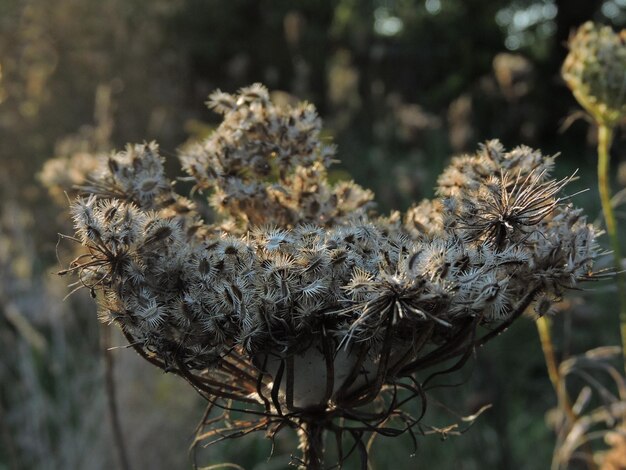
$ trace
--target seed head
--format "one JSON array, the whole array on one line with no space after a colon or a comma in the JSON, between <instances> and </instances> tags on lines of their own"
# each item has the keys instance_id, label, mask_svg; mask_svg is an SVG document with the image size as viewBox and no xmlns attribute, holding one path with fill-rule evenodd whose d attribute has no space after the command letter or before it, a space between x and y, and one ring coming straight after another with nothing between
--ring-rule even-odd
<instances>
[{"instance_id":1,"label":"seed head","mask_svg":"<svg viewBox=\"0 0 626 470\"><path fill-rule=\"evenodd\" d=\"M597 25L591 22L585 22L569 40L569 53L562 67L562 76L581 105L599 122L612 127L626 115L626 29L616 33L608 26Z\"/></svg>"},{"instance_id":2,"label":"seed head","mask_svg":"<svg viewBox=\"0 0 626 470\"><path fill-rule=\"evenodd\" d=\"M578 283L595 278L593 263L598 254L595 230L562 193L574 176L555 181L549 176L555 160L523 145L508 152L496 139L483 144L475 154L456 157L438 180L437 198L414 205L404 214L377 215L371 208L372 193L351 182L329 183L327 174L335 150L321 139L321 122L312 106L276 107L264 86L254 85L232 95L219 91L210 96L209 106L224 116L221 124L207 139L181 151L180 162L220 217L212 224L200 219L194 203L174 192L175 186L165 176L156 144L135 145L100 162L71 209L77 239L87 249L63 273L78 273L78 283L96 291L101 320L118 324L133 346L153 363L183 375L207 396L258 404L281 427L285 420L299 420L302 405L328 414L328 423L339 417L370 422L357 408L378 398L387 384L401 384L396 380L450 359L468 357L474 347L503 330L536 300L539 313ZM480 337L481 326L492 330ZM315 375L315 387L306 375Z\"/></svg>"}]
</instances>

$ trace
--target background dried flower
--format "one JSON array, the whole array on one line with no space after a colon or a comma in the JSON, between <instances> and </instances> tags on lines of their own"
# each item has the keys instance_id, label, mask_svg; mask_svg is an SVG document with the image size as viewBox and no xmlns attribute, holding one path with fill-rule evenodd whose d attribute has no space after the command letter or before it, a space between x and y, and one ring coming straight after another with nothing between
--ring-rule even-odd
<instances>
[{"instance_id":1,"label":"background dried flower","mask_svg":"<svg viewBox=\"0 0 626 470\"><path fill-rule=\"evenodd\" d=\"M562 73L565 80L579 102L598 122L613 126L626 115L626 29L615 33L610 26L604 26L589 22L585 22L570 39L569 44L570 51L562 67Z\"/></svg>"}]
</instances>

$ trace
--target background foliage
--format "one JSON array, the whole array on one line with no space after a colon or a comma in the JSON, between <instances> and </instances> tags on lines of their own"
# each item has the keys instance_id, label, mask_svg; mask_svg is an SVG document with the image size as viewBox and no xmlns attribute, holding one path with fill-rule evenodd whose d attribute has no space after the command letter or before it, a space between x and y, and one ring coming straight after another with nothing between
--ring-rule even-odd
<instances>
[{"instance_id":1,"label":"background foliage","mask_svg":"<svg viewBox=\"0 0 626 470\"><path fill-rule=\"evenodd\" d=\"M593 133L585 120L570 119L577 106L558 76L569 31L589 18L621 27L626 23L626 0L423 0L258 1L244 0L0 0L0 431L0 468L111 468L115 461L106 416L94 305L81 292L64 301L65 283L52 275L68 247L56 246L57 232L71 233L64 221L65 202L56 205L35 178L47 158L123 147L124 143L157 140L175 170L175 150L187 140L208 133L217 120L202 104L215 87L231 92L257 80L280 92L275 99L305 99L317 105L342 160L334 172L337 179L350 173L357 182L376 191L379 210L384 212L431 195L434 180L451 155L475 149L478 142L498 136L507 148L524 143L548 153L562 151L556 170L562 174L581 167L581 186L594 187ZM436 396L455 412L469 414L489 402L494 406L466 433L442 443L435 435L422 438L415 452L407 439L379 441L373 451L376 468L411 468L418 462L433 468L548 468L553 442L548 413L555 402L532 321L522 320L503 338L493 342L457 377L461 387L436 391ZM188 386L145 365L127 349L114 350L122 424L133 468L186 468L189 464L186 450L203 405ZM609 286L600 286L597 291L571 301L556 323L559 354L617 342L616 323L601 300ZM200 460L210 463L233 461L251 469L284 468L292 443L277 442L275 458L267 462L271 444L258 435L242 444L232 442L203 451ZM617 165L626 147L618 134L613 161L620 186L626 178ZM453 414L434 411L426 422L442 426L456 420ZM598 214L596 192L592 190L575 202Z\"/></svg>"}]
</instances>

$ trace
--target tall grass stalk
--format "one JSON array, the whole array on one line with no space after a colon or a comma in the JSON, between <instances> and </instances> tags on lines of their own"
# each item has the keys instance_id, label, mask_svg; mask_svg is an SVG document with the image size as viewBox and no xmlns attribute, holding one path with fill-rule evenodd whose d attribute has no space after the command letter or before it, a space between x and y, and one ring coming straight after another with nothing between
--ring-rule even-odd
<instances>
[{"instance_id":1,"label":"tall grass stalk","mask_svg":"<svg viewBox=\"0 0 626 470\"><path fill-rule=\"evenodd\" d=\"M116 387L114 375L115 371L115 364L112 350L111 349L111 328L107 325L101 325L100 330L100 338L103 361L104 361L104 376L109 418L113 440L116 450L118 462L120 470L130 470L130 466L124 438L122 434L122 427L120 422Z\"/></svg>"},{"instance_id":2,"label":"tall grass stalk","mask_svg":"<svg viewBox=\"0 0 626 470\"><path fill-rule=\"evenodd\" d=\"M613 138L614 130L612 126L602 123L598 123L598 183L603 214L613 253L616 275L615 280L618 292L619 300L619 316L622 353L625 370L626 370L626 292L624 288L624 282L622 270L622 261L619 233L617 224L611 201L611 192L609 170L610 172L610 149Z\"/></svg>"},{"instance_id":3,"label":"tall grass stalk","mask_svg":"<svg viewBox=\"0 0 626 470\"><path fill-rule=\"evenodd\" d=\"M563 411L564 415L563 425L565 429L559 429L557 433L560 435L569 435L579 418L578 414L575 412L567 390L565 379L560 372L554 349L552 335L552 322L547 316L542 316L536 320L537 328L549 378L556 394L558 408ZM583 451L587 457L585 460L590 470L598 470L593 458L593 450L587 442L583 447ZM558 468L558 460L554 459L552 468Z\"/></svg>"},{"instance_id":4,"label":"tall grass stalk","mask_svg":"<svg viewBox=\"0 0 626 470\"><path fill-rule=\"evenodd\" d=\"M559 372L559 368L554 351L551 328L551 321L545 316L541 316L536 322L542 349L550 380L557 396L559 407L563 409L569 421L573 422L578 418L574 412L564 383Z\"/></svg>"}]
</instances>

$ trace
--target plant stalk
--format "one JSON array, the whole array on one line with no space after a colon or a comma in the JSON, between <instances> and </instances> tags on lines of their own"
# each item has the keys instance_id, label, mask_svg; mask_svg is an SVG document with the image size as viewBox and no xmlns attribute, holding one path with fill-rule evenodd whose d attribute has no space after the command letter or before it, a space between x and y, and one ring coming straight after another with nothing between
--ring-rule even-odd
<instances>
[{"instance_id":1,"label":"plant stalk","mask_svg":"<svg viewBox=\"0 0 626 470\"><path fill-rule=\"evenodd\" d=\"M10 429L8 423L2 402L2 397L0 394L0 432L5 452L8 454L6 464L10 470L19 470L20 467L17 449Z\"/></svg>"},{"instance_id":2,"label":"plant stalk","mask_svg":"<svg viewBox=\"0 0 626 470\"><path fill-rule=\"evenodd\" d=\"M611 197L610 178L609 174L610 168L610 147L613 137L613 128L606 124L600 123L598 129L598 182L602 209L613 253L614 260L614 264L616 271L616 283L618 292L620 309L619 313L620 331L624 366L626 371L626 292L624 289L624 283L621 260L622 260L620 244L616 220L611 202Z\"/></svg>"},{"instance_id":3,"label":"plant stalk","mask_svg":"<svg viewBox=\"0 0 626 470\"><path fill-rule=\"evenodd\" d=\"M312 420L308 421L304 421L299 431L300 443L299 447L302 452L302 463L301 470L321 470L323 466L324 440L324 429L322 425Z\"/></svg>"},{"instance_id":4,"label":"plant stalk","mask_svg":"<svg viewBox=\"0 0 626 470\"><path fill-rule=\"evenodd\" d=\"M575 422L577 417L573 410L565 385L559 372L553 345L551 330L550 320L544 316L537 319L536 323L545 360L550 380L556 393L559 404L564 410L571 424Z\"/></svg>"},{"instance_id":5,"label":"plant stalk","mask_svg":"<svg viewBox=\"0 0 626 470\"><path fill-rule=\"evenodd\" d=\"M120 470L130 470L130 466L128 456L123 438L117 402L116 386L114 376L114 360L112 351L110 350L111 342L111 333L110 326L106 325L100 325L100 338L104 364L104 376L109 418L114 443L117 453L118 463Z\"/></svg>"},{"instance_id":6,"label":"plant stalk","mask_svg":"<svg viewBox=\"0 0 626 470\"><path fill-rule=\"evenodd\" d=\"M549 378L557 395L558 407L563 410L567 418L564 425L569 432L579 418L574 411L564 380L560 373L553 345L550 319L542 315L536 322L545 362L547 367ZM583 451L587 456L587 469L594 470L598 469L593 460L593 450L587 441L583 446Z\"/></svg>"}]
</instances>

